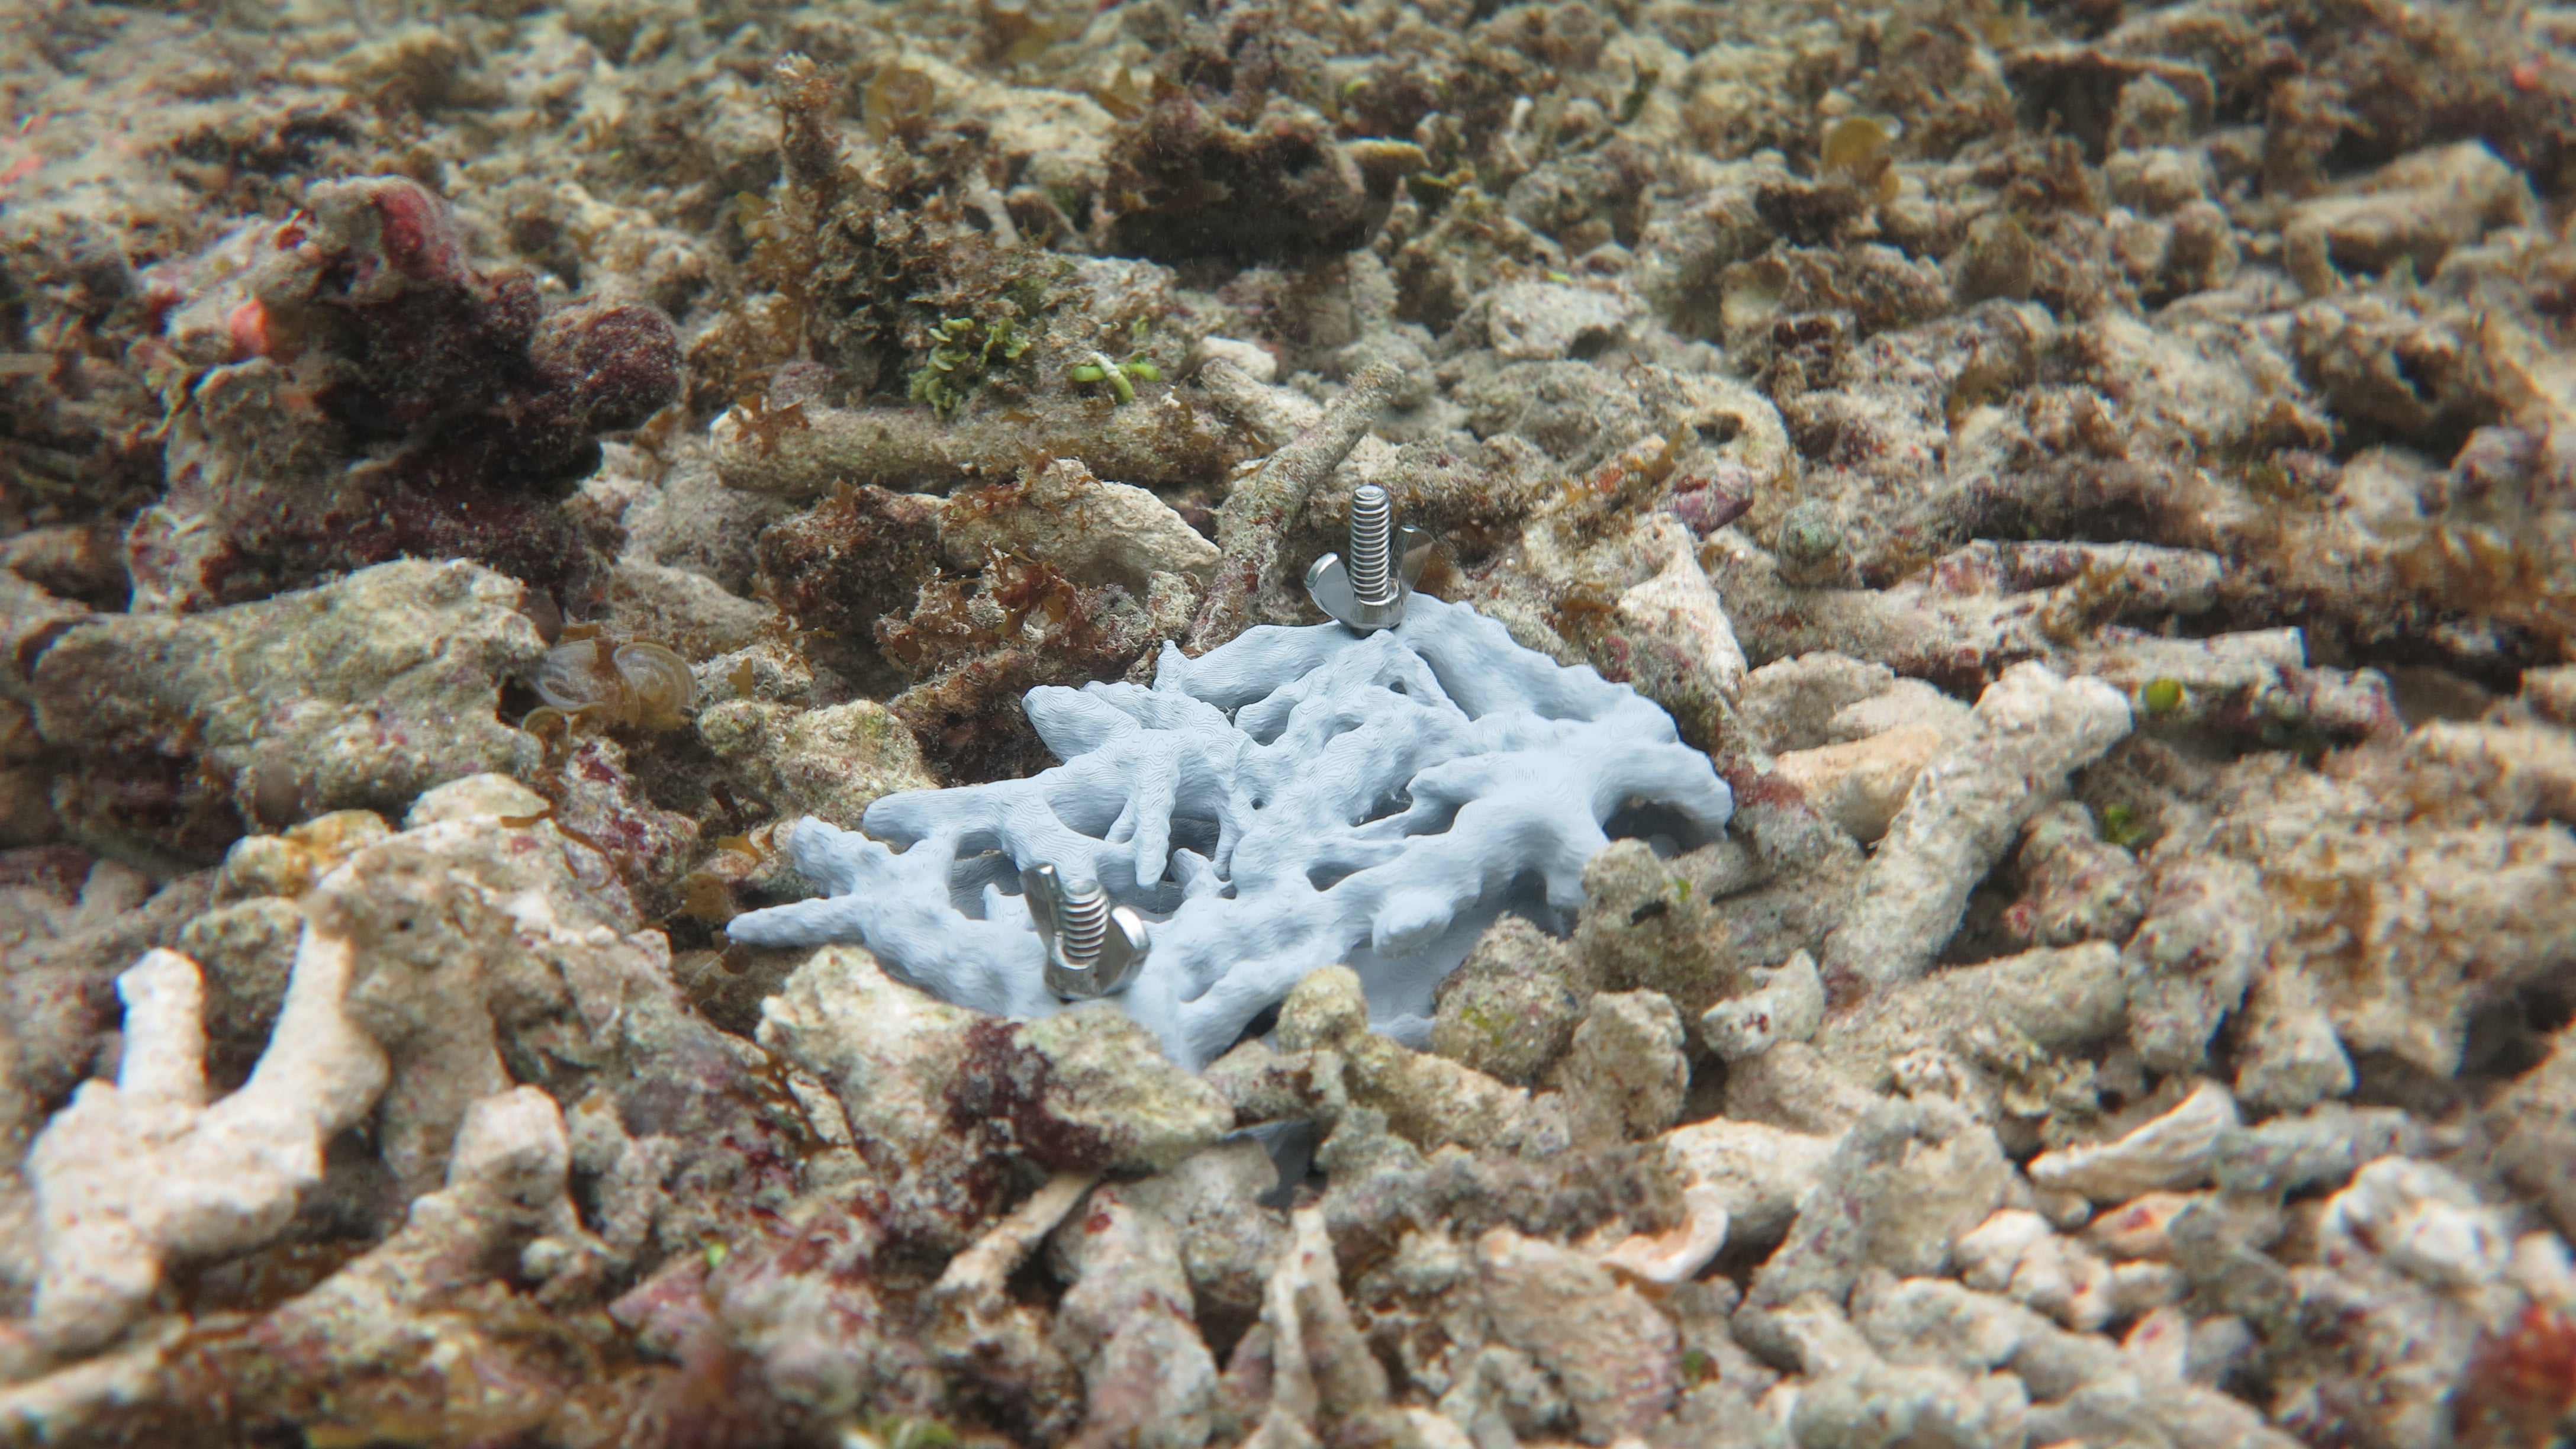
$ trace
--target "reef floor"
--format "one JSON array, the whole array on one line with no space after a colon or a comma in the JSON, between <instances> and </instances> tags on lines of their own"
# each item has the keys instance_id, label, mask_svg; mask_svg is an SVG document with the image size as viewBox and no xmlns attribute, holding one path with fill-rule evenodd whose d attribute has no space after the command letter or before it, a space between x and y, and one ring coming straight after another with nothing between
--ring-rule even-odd
<instances>
[{"instance_id":1,"label":"reef floor","mask_svg":"<svg viewBox=\"0 0 2576 1449\"><path fill-rule=\"evenodd\" d=\"M2576 12L2512 0L1741 0L470 0L18 0L0 24L0 1443L726 1449L964 1445L1754 1449L2545 1449L2576 1432ZM1168 948L1107 1003L1059 1003L1018 870L1079 865ZM1427 546L1405 628L1352 644L1305 588L1378 491Z\"/></svg>"}]
</instances>

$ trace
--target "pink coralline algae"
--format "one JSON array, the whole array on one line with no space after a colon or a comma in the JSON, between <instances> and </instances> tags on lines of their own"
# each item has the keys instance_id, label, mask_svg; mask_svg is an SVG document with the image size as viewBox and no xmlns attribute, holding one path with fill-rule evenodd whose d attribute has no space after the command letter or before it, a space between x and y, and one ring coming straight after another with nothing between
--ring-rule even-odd
<instances>
[{"instance_id":1,"label":"pink coralline algae","mask_svg":"<svg viewBox=\"0 0 2576 1449\"><path fill-rule=\"evenodd\" d=\"M446 205L413 181L381 176L315 186L307 212L237 230L161 283L174 295L162 339L175 357L166 496L137 519L126 541L139 606L186 609L265 596L328 572L404 556L475 558L541 589L577 594L593 570L584 543L554 500L598 465L600 434L636 427L679 394L679 341L670 320L650 307L580 303L547 313L528 274L476 271Z\"/></svg>"}]
</instances>

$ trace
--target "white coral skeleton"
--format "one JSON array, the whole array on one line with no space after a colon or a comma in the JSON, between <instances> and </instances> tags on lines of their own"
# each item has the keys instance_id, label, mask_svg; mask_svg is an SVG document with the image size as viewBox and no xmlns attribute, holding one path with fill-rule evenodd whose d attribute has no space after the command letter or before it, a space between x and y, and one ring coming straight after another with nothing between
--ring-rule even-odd
<instances>
[{"instance_id":1,"label":"white coral skeleton","mask_svg":"<svg viewBox=\"0 0 2576 1449\"><path fill-rule=\"evenodd\" d=\"M1691 845L1716 837L1733 803L1706 756L1680 743L1669 715L1628 688L1522 648L1470 607L1417 596L1400 628L1364 637L1336 625L1257 628L1195 660L1166 644L1151 689L1123 683L1031 690L1025 702L1033 727L1065 764L1026 779L884 797L865 812L865 836L809 817L795 824L788 850L795 867L828 894L736 918L731 938L758 947L862 941L902 976L952 1002L1000 1013L1037 1016L1059 1008L1043 981L1045 949L1015 888L1021 868L1053 863L1067 878L1090 878L1152 923L1148 959L1118 1001L1187 1066L1211 1061L1310 970L1347 961L1366 981L1374 1021L1399 1035L1424 1030L1433 987L1506 907L1550 921L1582 904L1581 869L1615 827Z\"/></svg>"}]
</instances>

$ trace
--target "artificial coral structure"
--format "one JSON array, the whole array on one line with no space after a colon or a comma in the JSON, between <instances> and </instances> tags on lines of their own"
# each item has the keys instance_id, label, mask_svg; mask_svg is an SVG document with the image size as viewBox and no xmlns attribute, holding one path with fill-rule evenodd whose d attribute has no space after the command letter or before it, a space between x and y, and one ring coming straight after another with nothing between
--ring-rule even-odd
<instances>
[{"instance_id":1,"label":"artificial coral structure","mask_svg":"<svg viewBox=\"0 0 2576 1449\"><path fill-rule=\"evenodd\" d=\"M1627 687L1531 653L1469 607L1416 596L1401 628L1363 637L1337 625L1257 628L1193 661L1167 643L1151 689L1121 683L1031 690L1025 705L1040 736L1066 763L1032 778L885 797L866 811L865 828L904 851L809 817L796 824L789 855L829 895L740 917L729 928L737 943L782 947L862 940L909 979L951 1002L1014 1015L1043 1015L1056 1007L1041 983L1045 952L1022 904L999 888L1022 867L1051 863L1156 917L1151 955L1121 1002L1187 1065L1208 1063L1311 970L1347 960L1361 972L1380 1026L1426 1030L1432 990L1506 905L1569 914L1583 904L1583 869L1623 812L1702 841L1723 831L1733 799L1704 756L1680 744L1669 716ZM1521 893L1535 876L1545 905Z\"/></svg>"}]
</instances>

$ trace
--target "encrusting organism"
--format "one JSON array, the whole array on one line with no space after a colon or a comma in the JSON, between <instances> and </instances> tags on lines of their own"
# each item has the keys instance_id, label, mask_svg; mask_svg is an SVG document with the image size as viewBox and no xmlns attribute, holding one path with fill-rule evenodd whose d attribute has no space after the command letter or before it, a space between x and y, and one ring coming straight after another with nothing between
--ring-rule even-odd
<instances>
[{"instance_id":1,"label":"encrusting organism","mask_svg":"<svg viewBox=\"0 0 2576 1449\"><path fill-rule=\"evenodd\" d=\"M557 501L600 463L599 434L634 428L680 394L679 339L671 320L652 307L583 301L550 310L526 272L476 269L457 219L440 199L406 177L380 176L319 183L292 220L247 222L163 278L172 306L159 346L172 358L166 494L131 525L124 544L138 608L187 611L266 596L353 567L399 557L471 557L542 589L580 595L595 566Z\"/></svg>"},{"instance_id":2,"label":"encrusting organism","mask_svg":"<svg viewBox=\"0 0 2576 1449\"><path fill-rule=\"evenodd\" d=\"M1524 649L1472 608L1415 595L1400 627L1363 636L1338 625L1257 628L1195 660L1166 645L1151 689L1123 683L1032 689L1025 704L1037 732L1066 763L1031 778L886 797L865 812L866 836L808 817L794 826L787 853L826 896L746 914L728 926L734 942L764 947L860 940L903 977L955 1003L1026 1017L1058 1009L1044 981L1046 951L1021 902L1002 890L1021 870L1050 864L1067 878L1091 880L1150 920L1152 950L1119 1002L1188 1066L1209 1062L1310 970L1346 960L1363 974L1377 1022L1400 1033L1427 1030L1432 988L1506 907L1554 924L1582 904L1582 868L1625 816L1693 845L1718 835L1733 803L1705 756L1679 743L1670 716L1629 689Z\"/></svg>"}]
</instances>

